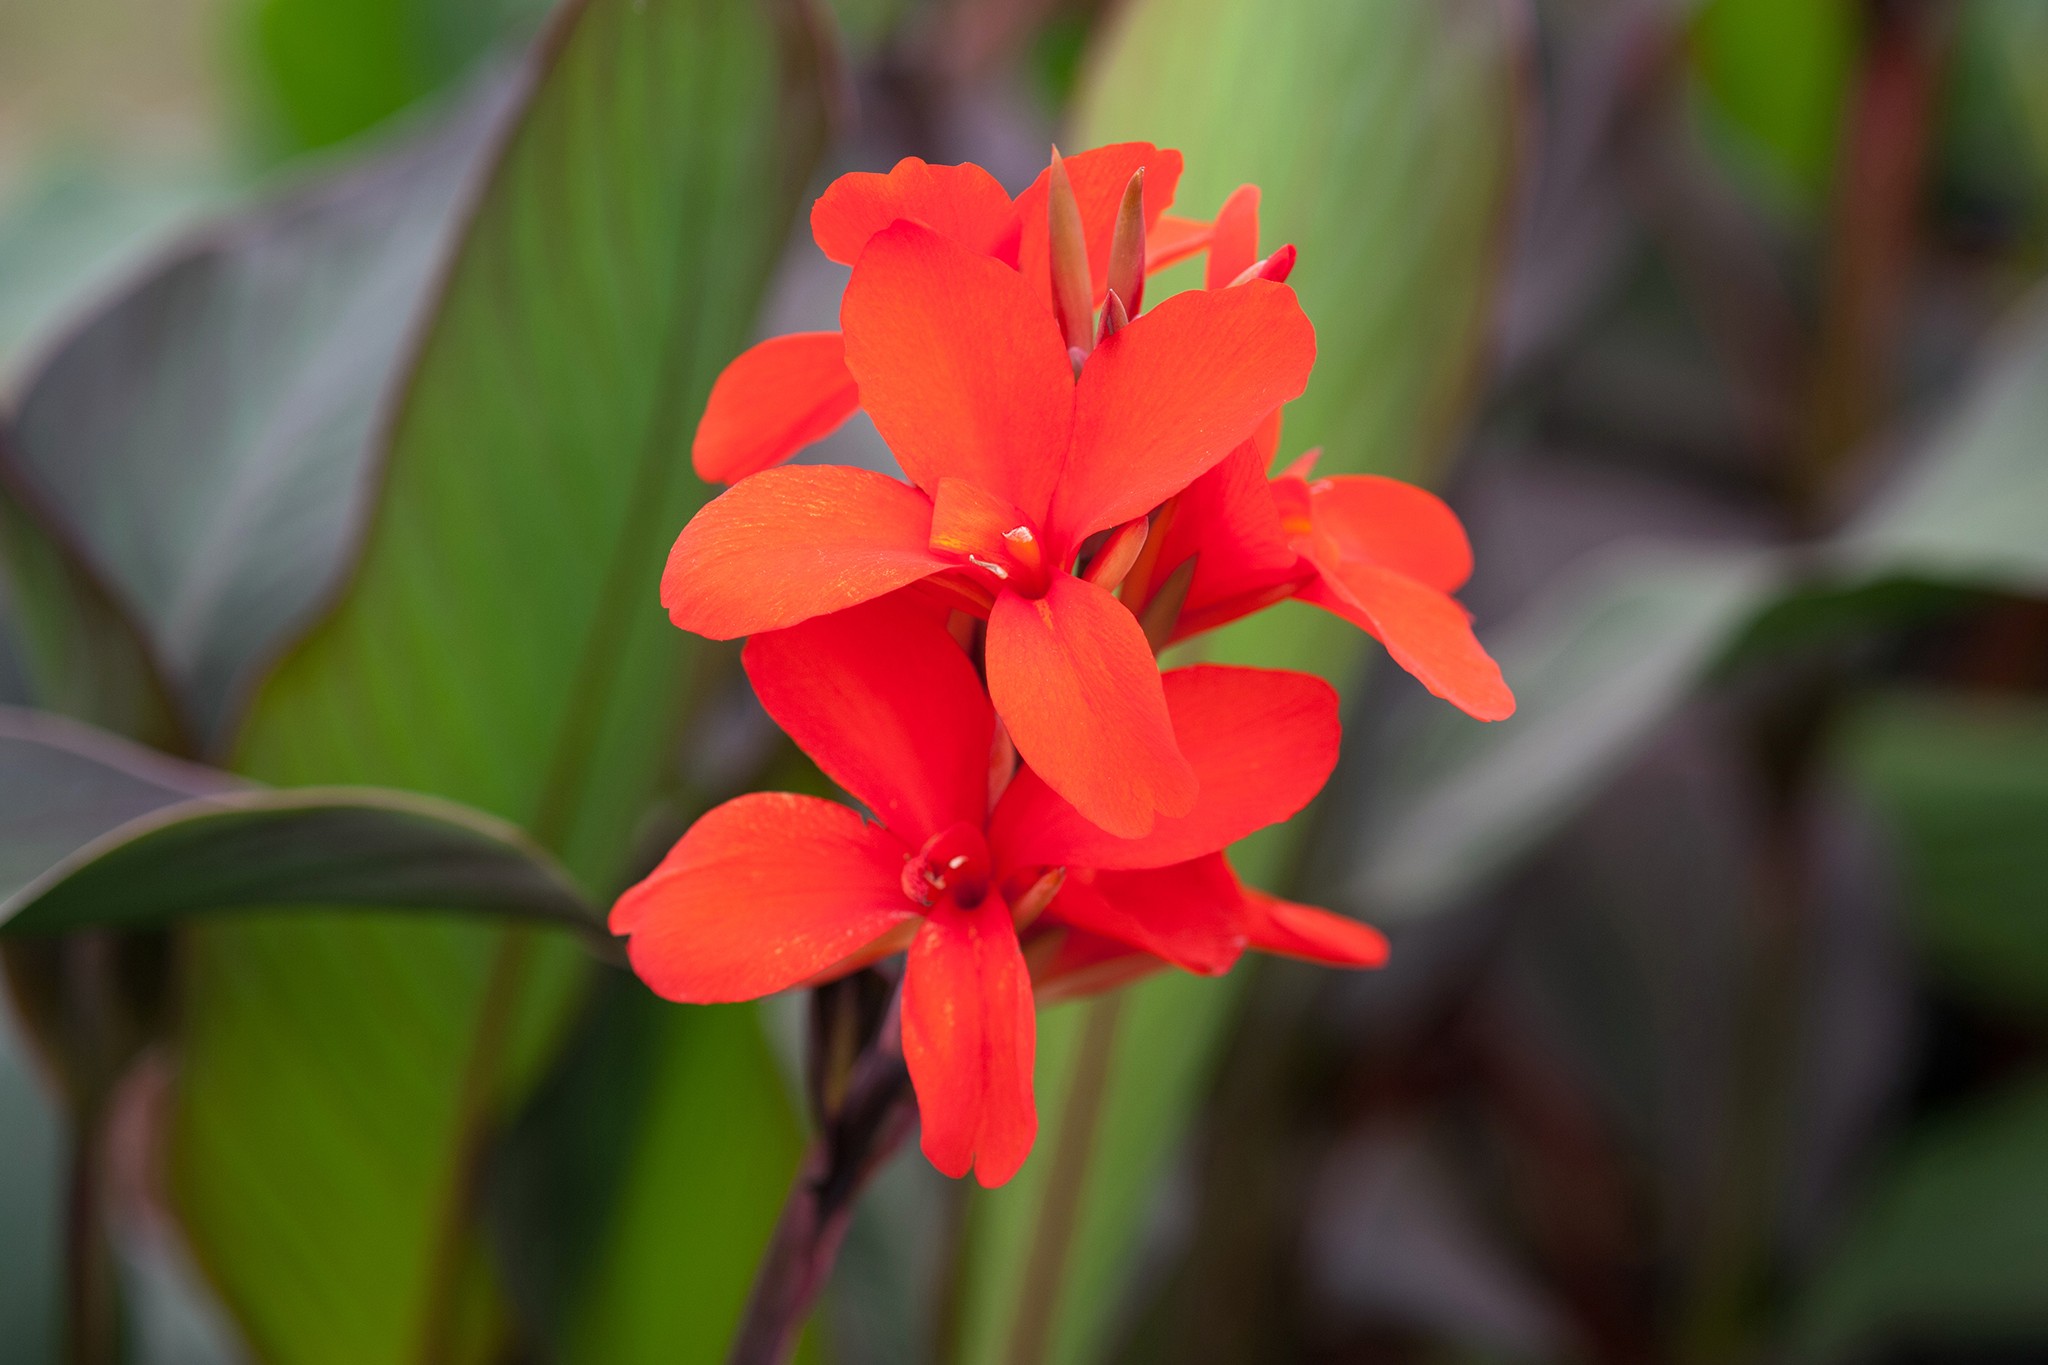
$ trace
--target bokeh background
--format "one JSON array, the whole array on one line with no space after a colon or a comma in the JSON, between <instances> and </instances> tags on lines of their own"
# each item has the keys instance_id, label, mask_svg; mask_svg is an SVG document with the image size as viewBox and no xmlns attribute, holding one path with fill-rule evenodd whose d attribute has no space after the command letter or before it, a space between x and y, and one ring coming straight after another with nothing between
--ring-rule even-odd
<instances>
[{"instance_id":1,"label":"bokeh background","mask_svg":"<svg viewBox=\"0 0 2048 1365\"><path fill-rule=\"evenodd\" d=\"M2048 0L572 0L164 0L0 0L0 936L10 1004L0 1036L0 1360L303 1365L718 1361L802 1144L797 1005L665 1007L549 922L604 904L704 805L751 786L819 783L750 702L729 649L683 641L653 607L665 546L706 491L687 474L687 437L717 368L752 337L833 322L843 273L811 249L802 214L829 176L910 156L982 162L1016 190L1061 146L1146 138L1187 155L1176 212L1207 217L1238 182L1260 183L1266 247L1292 240L1321 358L1282 451L1430 484L1466 517L1480 566L1466 599L1522 701L1512 721L1481 727L1433 701L1362 641L1291 605L1208 646L1216 658L1319 670L1347 689L1346 758L1320 806L1238 852L1251 879L1381 924L1394 964L1370 976L1249 962L1223 982L1167 978L1044 1017L1039 1152L1002 1192L948 1185L909 1151L871 1190L804 1353L815 1362L1916 1362L2048 1360L2048 233ZM888 466L860 418L809 457ZM188 819L226 790L243 822Z\"/></svg>"}]
</instances>

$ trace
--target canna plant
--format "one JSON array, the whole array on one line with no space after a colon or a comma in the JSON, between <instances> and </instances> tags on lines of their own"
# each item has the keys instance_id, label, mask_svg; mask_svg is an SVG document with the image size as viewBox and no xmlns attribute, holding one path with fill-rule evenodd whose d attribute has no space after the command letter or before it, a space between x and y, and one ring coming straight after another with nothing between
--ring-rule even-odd
<instances>
[{"instance_id":1,"label":"canna plant","mask_svg":"<svg viewBox=\"0 0 2048 1365\"><path fill-rule=\"evenodd\" d=\"M1215 223L1176 222L1167 250L1147 251L1180 169L1179 155L1141 142L1060 158L1014 203L979 169L904 161L886 176L844 176L821 197L811 219L821 249L852 260L839 333L772 339L743 354L715 387L693 449L701 472L745 473L682 530L663 573L662 598L677 626L718 639L747 634L746 670L768 714L873 817L811 796L754 793L708 811L611 914L642 980L673 1001L728 1003L888 968L841 1085L814 1073L809 1088L860 1114L851 1133L827 1120L772 1242L733 1359L786 1360L866 1178L918 1115L923 1152L944 1174L1001 1186L1021 1168L1035 1140L1035 1000L1110 990L1164 966L1218 975L1248 946L1351 968L1383 963L1386 944L1369 927L1245 888L1223 849L1305 807L1336 765L1335 690L1308 674L1210 666L1159 671L1156 650L1297 594L1365 628L1436 694L1483 720L1509 716L1514 699L1450 593L1470 574L1471 552L1455 515L1425 491L1381 477L1311 481L1312 455L1270 480L1283 403L1306 387L1314 335L1286 283L1295 252L1256 257L1256 190L1233 195ZM910 481L853 468L777 464L850 413L867 410ZM1209 287L1142 310L1146 269L1207 250Z\"/></svg>"}]
</instances>

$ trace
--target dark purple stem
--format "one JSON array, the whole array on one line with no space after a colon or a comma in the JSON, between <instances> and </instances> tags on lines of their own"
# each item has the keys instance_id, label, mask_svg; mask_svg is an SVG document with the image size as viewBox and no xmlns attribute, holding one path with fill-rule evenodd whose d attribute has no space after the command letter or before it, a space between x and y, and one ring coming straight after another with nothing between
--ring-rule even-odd
<instances>
[{"instance_id":1,"label":"dark purple stem","mask_svg":"<svg viewBox=\"0 0 2048 1365\"><path fill-rule=\"evenodd\" d=\"M862 1188L910 1133L917 1112L901 1050L894 1002L853 1058L842 1089L832 1083L835 1023L861 1013L835 1009L834 983L814 996L814 1027L807 1067L820 1127L808 1148L763 1259L729 1358L729 1365L784 1365L791 1357L814 1302L828 1280Z\"/></svg>"}]
</instances>

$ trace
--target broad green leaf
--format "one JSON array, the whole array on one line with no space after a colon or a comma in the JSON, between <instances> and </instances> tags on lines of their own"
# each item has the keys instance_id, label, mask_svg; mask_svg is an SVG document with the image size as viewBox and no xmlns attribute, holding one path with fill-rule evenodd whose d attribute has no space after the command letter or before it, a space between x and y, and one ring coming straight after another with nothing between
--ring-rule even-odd
<instances>
[{"instance_id":1,"label":"broad green leaf","mask_svg":"<svg viewBox=\"0 0 2048 1365\"><path fill-rule=\"evenodd\" d=\"M25 701L164 746L178 746L183 736L167 686L137 627L76 547L54 534L27 506L0 470L0 572L4 572L11 654L21 677ZM8 433L0 426L0 465L7 463Z\"/></svg>"},{"instance_id":2,"label":"broad green leaf","mask_svg":"<svg viewBox=\"0 0 2048 1365\"><path fill-rule=\"evenodd\" d=\"M525 827L599 900L619 885L637 821L670 750L694 654L654 603L665 549L705 491L688 473L689 430L717 371L742 345L822 138L821 58L800 6L773 0L575 0L539 44L515 118L470 216L389 424L360 560L334 612L283 660L255 700L235 766L276 785L359 783L404 787L461 801ZM544 1059L580 967L557 943L465 924L307 923L304 917L200 928L189 940L187 1036L171 1143L171 1187L197 1251L262 1357L280 1365L467 1360L494 1331L499 1293L466 1209L481 1141ZM744 1255L753 1233L728 1216L679 1219L664 1254L679 1265ZM692 1108L705 1125L752 1112L707 1082ZM735 1182L730 1197L779 1206L787 1171L768 1186ZM733 1140L787 1142L787 1127L762 1118Z\"/></svg>"},{"instance_id":3,"label":"broad green leaf","mask_svg":"<svg viewBox=\"0 0 2048 1365\"><path fill-rule=\"evenodd\" d=\"M238 792L170 806L121 825L74 851L0 903L0 927L13 934L63 933L83 928L156 928L186 915L267 906L346 907L387 910L458 911L542 920L601 936L600 919L564 873L516 827L438 799L378 789L305 788L284 792Z\"/></svg>"},{"instance_id":4,"label":"broad green leaf","mask_svg":"<svg viewBox=\"0 0 2048 1365\"><path fill-rule=\"evenodd\" d=\"M1836 749L1851 779L1871 798L1896 835L1915 927L1938 968L1960 990L1996 1003L2038 1012L2048 1004L2048 708L2038 702L2007 698L1935 694L1891 696L1869 704L1846 725Z\"/></svg>"},{"instance_id":5,"label":"broad green leaf","mask_svg":"<svg viewBox=\"0 0 2048 1365\"><path fill-rule=\"evenodd\" d=\"M1302 253L1292 280L1318 332L1318 364L1307 395L1288 409L1285 454L1321 444L1325 471L1424 475L1436 469L1463 421L1483 352L1518 141L1517 23L1510 6L1490 0L1403 0L1372 4L1271 4L1262 0L1135 0L1092 58L1080 99L1077 146L1137 138L1179 148L1187 159L1176 211L1204 217L1244 180L1260 184L1263 246L1294 242ZM1049 1166L1087 1007L1056 1008L1043 1016L1037 1081L1043 1127L1037 1151L1013 1183L977 1200L961 1359L978 1363L1004 1361L1022 1313L1051 1313L1049 1360L1099 1360L1115 1311L1126 1293L1139 1230L1207 1076L1239 985L1167 975L1133 988L1125 1002L1071 1251L1055 1304L1019 1302L1020 1277L1038 1233ZM1361 655L1358 633L1309 608L1286 608L1228 631L1208 652L1235 662L1307 668L1348 682ZM1297 832L1283 829L1240 850L1239 869L1268 887L1285 882Z\"/></svg>"},{"instance_id":6,"label":"broad green leaf","mask_svg":"<svg viewBox=\"0 0 2048 1365\"><path fill-rule=\"evenodd\" d=\"M1307 394L1287 409L1286 453L1322 446L1325 472L1374 472L1412 478L1434 473L1467 417L1501 260L1508 195L1515 169L1520 92L1515 7L1506 0L1401 0L1353 5L1247 0L1141 0L1125 9L1099 52L1078 103L1079 145L1137 138L1180 149L1186 160L1175 212L1207 218L1238 183L1259 184L1262 250L1293 242L1301 254L1290 279L1317 331L1317 363Z\"/></svg>"},{"instance_id":7,"label":"broad green leaf","mask_svg":"<svg viewBox=\"0 0 2048 1365\"><path fill-rule=\"evenodd\" d=\"M1399 747L1378 763L1356 837L1356 870L1347 900L1377 917L1403 918L1440 908L1530 850L1555 829L1659 727L1780 583L1775 557L1766 552L1645 550L1614 555L1562 584L1495 640L1493 651L1517 693L1517 713L1507 722L1484 726L1443 705L1430 705L1404 729Z\"/></svg>"},{"instance_id":8,"label":"broad green leaf","mask_svg":"<svg viewBox=\"0 0 2048 1365\"><path fill-rule=\"evenodd\" d=\"M1693 21L1691 49L1707 103L1739 141L1743 157L1774 193L1806 209L1820 204L1832 186L1847 94L1859 47L1861 20L1851 0L1706 0Z\"/></svg>"},{"instance_id":9,"label":"broad green leaf","mask_svg":"<svg viewBox=\"0 0 2048 1365\"><path fill-rule=\"evenodd\" d=\"M2048 459L2042 459L2041 434L2048 429L2048 295L2042 295L2021 313L1985 367L1984 376L1937 429L1889 492L1849 526L1830 549L1830 575L1852 579L1903 578L2021 594L2048 592L2048 537L2042 534L2041 509L2048 506Z\"/></svg>"},{"instance_id":10,"label":"broad green leaf","mask_svg":"<svg viewBox=\"0 0 2048 1365\"><path fill-rule=\"evenodd\" d=\"M471 169L478 164L503 100L487 96L447 127L368 164L299 187L186 243L72 334L28 382L5 453L13 474L142 629L194 734L211 750L223 746L235 705L262 666L345 572L368 490L373 438L437 262L445 255Z\"/></svg>"},{"instance_id":11,"label":"broad green leaf","mask_svg":"<svg viewBox=\"0 0 2048 1365\"><path fill-rule=\"evenodd\" d=\"M1789 1358L1804 1365L1858 1359L1877 1346L1993 1346L2038 1340L2048 1325L2048 1297L2040 1292L2048 1261L2048 1083L2037 1078L2011 1092L1927 1123L1886 1168L1794 1315Z\"/></svg>"},{"instance_id":12,"label":"broad green leaf","mask_svg":"<svg viewBox=\"0 0 2048 1365\"><path fill-rule=\"evenodd\" d=\"M226 792L239 784L228 775L173 759L59 715L0 706L0 905L6 905L63 861L122 826L165 809Z\"/></svg>"},{"instance_id":13,"label":"broad green leaf","mask_svg":"<svg viewBox=\"0 0 2048 1365\"><path fill-rule=\"evenodd\" d=\"M55 327L138 263L142 254L190 219L212 196L216 188L198 173L122 171L86 158L55 156L22 177L0 197L0 395L13 396L15 370Z\"/></svg>"},{"instance_id":14,"label":"broad green leaf","mask_svg":"<svg viewBox=\"0 0 2048 1365\"><path fill-rule=\"evenodd\" d=\"M538 20L545 11L543 0L357 0L345 5L326 0L246 0L238 17L245 28L256 98L274 122L264 138L286 152L330 146L372 127L456 79L505 35Z\"/></svg>"}]
</instances>

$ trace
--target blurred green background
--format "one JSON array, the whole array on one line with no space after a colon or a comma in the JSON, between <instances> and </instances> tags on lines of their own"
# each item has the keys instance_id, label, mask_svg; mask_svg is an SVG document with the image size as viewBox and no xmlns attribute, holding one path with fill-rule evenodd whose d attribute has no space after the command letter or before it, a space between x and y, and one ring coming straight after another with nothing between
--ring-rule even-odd
<instances>
[{"instance_id":1,"label":"blurred green background","mask_svg":"<svg viewBox=\"0 0 2048 1365\"><path fill-rule=\"evenodd\" d=\"M909 1151L870 1190L803 1353L814 1362L2015 1362L2048 1359L2048 97L2048 0L365 0L0 0L0 958L0 1360L104 1363L718 1362L804 1141L796 1001L696 1010L656 1002L608 955L594 918L704 806L750 787L822 784L751 703L731 650L682 638L653 603L666 546L702 498L686 450L711 379L753 337L834 322L843 274L811 249L803 215L829 176L910 156L985 163L1014 191L1060 146L1144 138L1186 153L1177 213L1206 217L1239 182L1260 183L1265 246L1294 241L1320 359L1282 450L1437 487L1472 528L1480 570L1466 596L1522 707L1490 728L1435 703L1354 635L1291 605L1205 644L1211 657L1324 672L1347 696L1346 759L1318 807L1237 851L1248 878L1386 927L1394 965L1351 978L1281 963L1144 982L1118 1015L1066 1004L1042 1019L1039 1151L1000 1192L949 1185ZM815 457L889 467L861 418ZM1076 1060L1109 1050L1099 1107Z\"/></svg>"}]
</instances>

